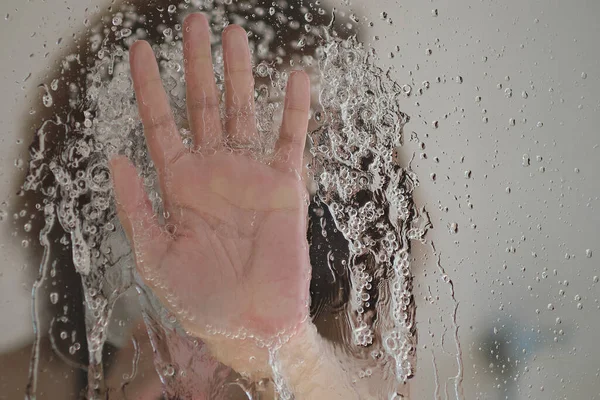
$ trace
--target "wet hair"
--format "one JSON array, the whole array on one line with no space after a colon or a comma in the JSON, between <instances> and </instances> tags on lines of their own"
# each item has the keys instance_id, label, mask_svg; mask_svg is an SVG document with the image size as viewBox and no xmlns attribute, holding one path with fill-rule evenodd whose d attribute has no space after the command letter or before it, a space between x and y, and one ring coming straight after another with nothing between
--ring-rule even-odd
<instances>
[{"instance_id":1,"label":"wet hair","mask_svg":"<svg viewBox=\"0 0 600 400\"><path fill-rule=\"evenodd\" d=\"M54 187L56 178L47 162L62 156L73 139L83 137L81 126L87 118L86 93L92 83L88 79L88 72L94 65L102 48L115 48L114 40L132 35L121 42L128 46L137 38L143 38L152 44L164 41L166 27L181 23L182 15L197 11L205 12L216 36L220 38L220 31L229 23L241 24L249 33L249 42L257 58L280 66L306 56L313 56L319 45L322 33L313 27L330 26L331 32L343 38L355 35L354 28L332 18L332 13L317 1L251 0L241 2L228 0L187 0L178 2L173 0L129 0L100 11L95 20L85 21L86 31L75 37L67 55L60 60L54 76L45 76L44 81L51 82L52 107L44 107L40 103L33 115L28 115L23 136L29 137L32 131L37 132L30 147L30 170L23 189L19 190L17 200L13 205L13 213L19 216L15 225L20 234L30 239L29 252L32 264L39 264L43 258L50 262L53 276L40 291L41 299L48 299L52 290L61 293L59 301L45 302L43 310L47 315L62 316L54 322L53 336L62 330L76 331L81 347L76 363L87 364L87 349L85 337L85 301L82 289L81 277L76 271L73 261L73 247L67 237L67 230L55 222L48 234L44 258L44 248L37 239L46 226L43 210L46 205L56 205L63 194L49 189ZM332 266L329 260L332 256L339 260L348 258L346 241L337 230L326 206L314 198L309 207L309 227L308 234L313 275L311 286L311 313L323 335L333 340L335 334L325 328L328 316L340 312L347 300L348 280L335 277L344 274L343 266ZM67 355L69 345L66 341L55 340L56 351ZM262 48L261 43L268 39L270 52ZM323 237L322 230L327 230L327 241ZM75 169L85 169L85 165L76 165ZM329 222L323 228L322 219ZM33 170L40 174L32 177Z\"/></svg>"}]
</instances>

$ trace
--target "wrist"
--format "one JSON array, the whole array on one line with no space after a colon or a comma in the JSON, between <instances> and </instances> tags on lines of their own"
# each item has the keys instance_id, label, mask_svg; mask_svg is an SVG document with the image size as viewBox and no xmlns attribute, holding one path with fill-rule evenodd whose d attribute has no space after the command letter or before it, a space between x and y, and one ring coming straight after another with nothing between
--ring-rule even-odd
<instances>
[{"instance_id":1,"label":"wrist","mask_svg":"<svg viewBox=\"0 0 600 400\"><path fill-rule=\"evenodd\" d=\"M265 378L282 381L294 394L298 398L309 400L320 400L324 398L335 400L351 400L359 398L352 385L351 381L337 360L330 346L320 337L314 324L310 321L306 321L298 326L293 335L271 354L266 346L260 347L257 341L253 338L237 339L216 335L198 335L206 344L214 357L221 362L253 380ZM274 376L273 365L276 366L278 376Z\"/></svg>"},{"instance_id":2,"label":"wrist","mask_svg":"<svg viewBox=\"0 0 600 400\"><path fill-rule=\"evenodd\" d=\"M305 323L292 338L277 351L276 359L283 379L297 398L308 400L319 400L323 399L336 400L355 400L359 398L352 384L351 380L335 356L332 346L323 339L317 331L316 326L311 323Z\"/></svg>"},{"instance_id":3,"label":"wrist","mask_svg":"<svg viewBox=\"0 0 600 400\"><path fill-rule=\"evenodd\" d=\"M290 377L295 378L299 376L298 371L311 364L319 358L313 354L320 339L315 326L309 320L299 324L288 338L280 337L273 338L272 343L265 343L254 337L249 337L245 335L231 336L218 333L208 333L204 330L186 329L189 335L201 339L213 357L223 364L228 366L241 374L254 380L266 378L273 378L273 372L270 363L270 348L276 348L277 358L285 363L286 369L290 370ZM289 376L286 372L286 381Z\"/></svg>"},{"instance_id":4,"label":"wrist","mask_svg":"<svg viewBox=\"0 0 600 400\"><path fill-rule=\"evenodd\" d=\"M272 374L269 364L269 356L268 349L264 347L259 347L258 343L252 338L247 338L243 339L237 338L229 338L224 336L214 335L195 335L200 337L211 354L215 359L239 373L255 381L265 378L270 378Z\"/></svg>"},{"instance_id":5,"label":"wrist","mask_svg":"<svg viewBox=\"0 0 600 400\"><path fill-rule=\"evenodd\" d=\"M294 335L277 350L276 355L277 360L281 366L286 379L293 386L297 386L306 375L318 368L319 364L323 361L322 353L323 347L323 340L319 335L315 325L308 321L300 326Z\"/></svg>"}]
</instances>

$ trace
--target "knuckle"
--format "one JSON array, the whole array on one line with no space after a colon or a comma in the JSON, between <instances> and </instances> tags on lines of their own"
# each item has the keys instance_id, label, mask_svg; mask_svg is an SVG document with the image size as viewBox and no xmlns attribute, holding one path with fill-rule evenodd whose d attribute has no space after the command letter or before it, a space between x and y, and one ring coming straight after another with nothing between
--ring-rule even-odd
<instances>
[{"instance_id":1,"label":"knuckle","mask_svg":"<svg viewBox=\"0 0 600 400\"><path fill-rule=\"evenodd\" d=\"M205 110L205 109L210 110L218 110L220 106L219 100L212 96L205 94L195 97L193 97L191 102L188 107L190 111Z\"/></svg>"},{"instance_id":2,"label":"knuckle","mask_svg":"<svg viewBox=\"0 0 600 400\"><path fill-rule=\"evenodd\" d=\"M248 65L243 67L230 67L226 69L226 74L229 76L230 80L236 81L239 80L247 80L253 83L254 81L252 70Z\"/></svg>"},{"instance_id":3,"label":"knuckle","mask_svg":"<svg viewBox=\"0 0 600 400\"><path fill-rule=\"evenodd\" d=\"M280 146L297 147L303 147L303 138L301 134L291 132L287 130L281 130L279 140Z\"/></svg>"},{"instance_id":4,"label":"knuckle","mask_svg":"<svg viewBox=\"0 0 600 400\"><path fill-rule=\"evenodd\" d=\"M204 66L211 66L212 68L212 58L210 53L194 52L188 57L190 65L194 66L196 68ZM189 71L194 72L193 68Z\"/></svg>"},{"instance_id":5,"label":"knuckle","mask_svg":"<svg viewBox=\"0 0 600 400\"><path fill-rule=\"evenodd\" d=\"M184 150L181 150L169 155L165 162L166 166L171 168L174 166L189 154L190 153Z\"/></svg>"},{"instance_id":6,"label":"knuckle","mask_svg":"<svg viewBox=\"0 0 600 400\"><path fill-rule=\"evenodd\" d=\"M149 132L154 133L164 131L171 131L174 125L173 118L171 113L166 113L159 117L153 118L146 128Z\"/></svg>"},{"instance_id":7,"label":"knuckle","mask_svg":"<svg viewBox=\"0 0 600 400\"><path fill-rule=\"evenodd\" d=\"M156 77L158 78L149 79L138 82L136 86L136 91L139 93L143 93L149 89L158 86L162 89L162 81L160 77Z\"/></svg>"},{"instance_id":8,"label":"knuckle","mask_svg":"<svg viewBox=\"0 0 600 400\"><path fill-rule=\"evenodd\" d=\"M303 104L289 103L285 106L285 111L288 113L293 113L301 115L305 115L306 114L310 111L309 106Z\"/></svg>"}]
</instances>

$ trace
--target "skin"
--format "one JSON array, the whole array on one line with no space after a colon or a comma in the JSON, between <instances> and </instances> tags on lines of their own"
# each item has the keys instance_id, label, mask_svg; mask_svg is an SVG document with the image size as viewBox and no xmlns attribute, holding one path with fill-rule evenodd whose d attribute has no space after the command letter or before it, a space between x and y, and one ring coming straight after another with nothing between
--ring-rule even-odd
<instances>
[{"instance_id":1,"label":"skin","mask_svg":"<svg viewBox=\"0 0 600 400\"><path fill-rule=\"evenodd\" d=\"M157 171L167 217L164 222L155 216L141 180L134 166L124 157L113 158L111 165L119 216L134 252L139 274L190 334L202 339L217 359L241 373L257 378L271 375L268 350L257 346L255 338L271 340L283 331L294 336L278 349L277 358L285 379L300 399L358 398L309 319L309 287L311 270L307 240L307 193L301 175L310 104L310 80L304 72L292 71L287 87L283 119L274 159L268 163L256 161L251 153L257 138L253 96L254 83L246 33L240 26L231 25L223 33L226 118L222 121L219 114L219 95L214 80L207 19L201 14L191 14L184 23L188 115L194 137L195 152L185 148L174 121L152 48L142 40L132 46L130 55L132 75L148 148ZM238 334L238 339L215 332Z\"/></svg>"}]
</instances>

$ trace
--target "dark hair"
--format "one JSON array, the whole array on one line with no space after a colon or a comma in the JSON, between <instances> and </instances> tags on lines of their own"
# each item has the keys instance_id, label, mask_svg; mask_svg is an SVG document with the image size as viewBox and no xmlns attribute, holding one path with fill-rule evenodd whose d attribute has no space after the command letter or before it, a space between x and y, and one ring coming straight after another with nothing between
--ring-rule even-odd
<instances>
[{"instance_id":1,"label":"dark hair","mask_svg":"<svg viewBox=\"0 0 600 400\"><path fill-rule=\"evenodd\" d=\"M97 63L99 51L119 45L130 46L136 36L155 44L165 40L164 30L158 26L175 26L180 20L182 14L200 10L208 15L214 33L220 38L220 31L229 23L241 24L249 33L249 41L259 59L276 64L303 56L313 56L319 45L322 32L314 27L329 26L334 35L348 37L355 34L352 26L335 20L319 1L310 2L299 0L250 0L242 2L227 0L134 0L109 7L92 21L86 21L87 30L75 38L67 56L59 61L54 78L44 77L50 87L42 85L51 95L52 107L38 107L34 115L28 115L24 136L29 136L32 129L36 132L30 147L30 161L28 175L13 207L15 215L21 213L16 225L20 234L32 239L37 238L44 229L52 228L47 234L48 242L41 246L37 240L31 240L28 250L36 262L46 262L53 271L52 283L46 280L38 295L48 300L50 291L61 291L59 301L45 302L49 314L64 317L53 321L62 328L52 330L53 335L62 330L76 331L81 345L78 358L72 361L81 364L87 364L87 351L84 320L85 308L80 275L76 271L73 261L73 244L67 239L68 229L57 221L50 226L44 218L44 207L56 205L63 194L53 189L57 179L50 166L50 161L61 162L73 173L84 168L91 161L82 157L79 163L66 165L64 154L75 141L84 138L81 127L89 116L85 114L87 89L95 83L88 81L87 72ZM313 272L311 287L312 301L311 312L324 336L334 338L334 333L322 329L328 314L336 313L347 300L348 280L335 278L345 273L342 265L332 265L329 260L333 256L336 260L348 259L346 242L335 226L327 208L314 199L309 208L310 224L308 234ZM55 351L68 355L68 341L54 340ZM266 31L270 36L270 51L258 48ZM114 211L109 209L106 220L115 219ZM327 222L325 229L318 221L324 218ZM322 234L323 228L327 231L327 240ZM28 229L21 229L27 222Z\"/></svg>"}]
</instances>

